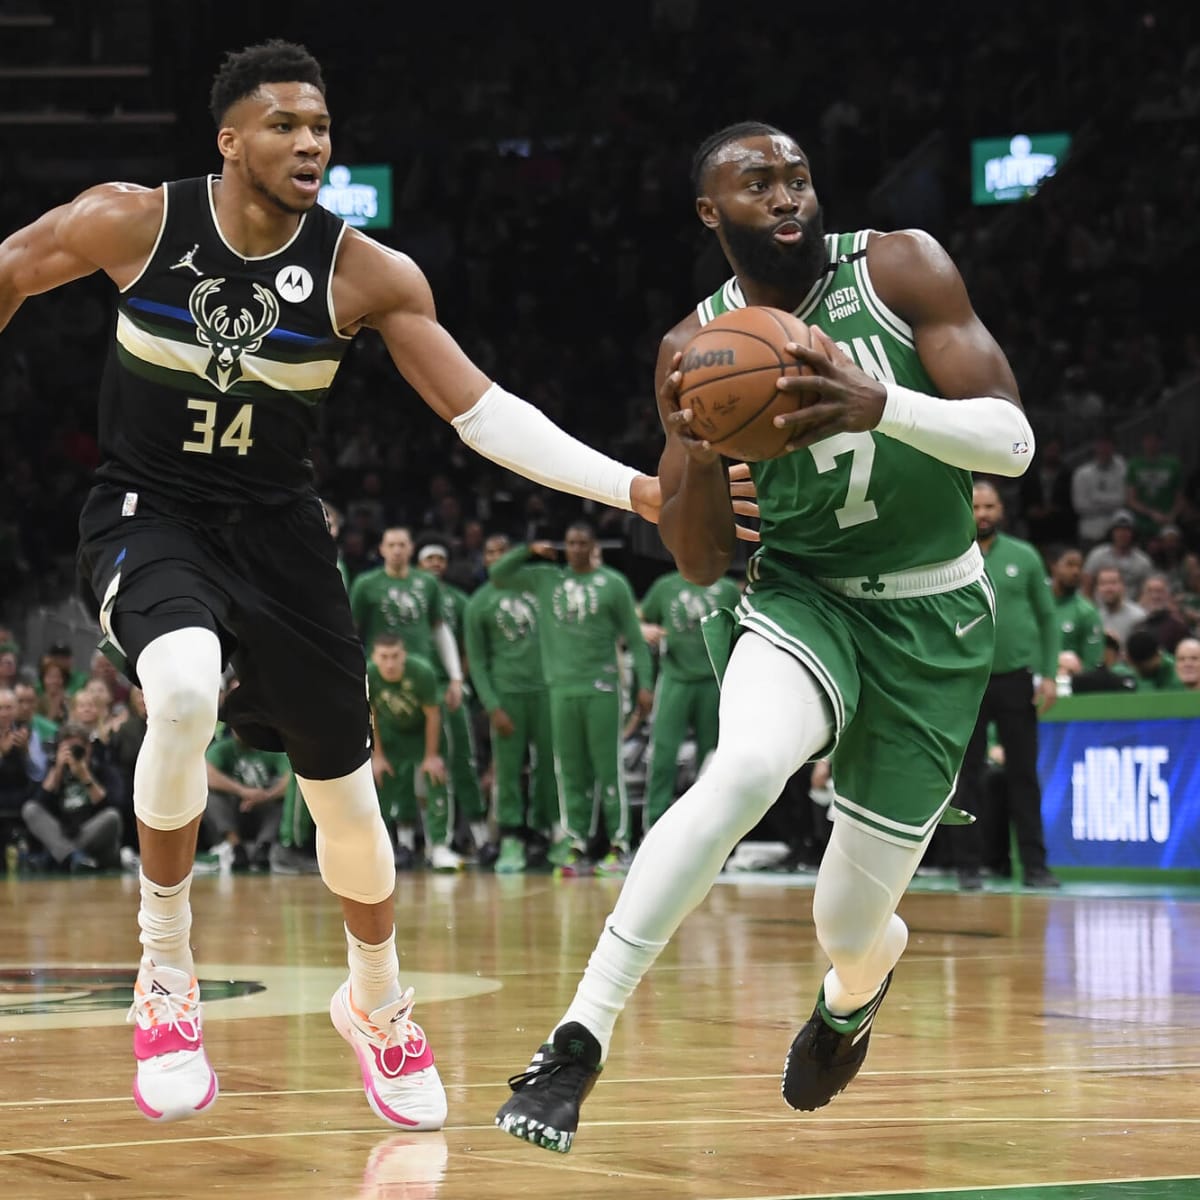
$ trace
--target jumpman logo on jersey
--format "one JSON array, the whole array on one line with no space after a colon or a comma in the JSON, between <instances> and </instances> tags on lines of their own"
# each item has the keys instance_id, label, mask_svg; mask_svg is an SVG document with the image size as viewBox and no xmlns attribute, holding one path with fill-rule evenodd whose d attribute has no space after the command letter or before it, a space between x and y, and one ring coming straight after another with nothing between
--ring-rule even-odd
<instances>
[{"instance_id":1,"label":"jumpman logo on jersey","mask_svg":"<svg viewBox=\"0 0 1200 1200\"><path fill-rule=\"evenodd\" d=\"M183 254L181 258L168 269L173 270L184 268L191 269L197 277L202 277L202 272L194 264L193 259L199 248L199 243L195 243L190 250Z\"/></svg>"}]
</instances>

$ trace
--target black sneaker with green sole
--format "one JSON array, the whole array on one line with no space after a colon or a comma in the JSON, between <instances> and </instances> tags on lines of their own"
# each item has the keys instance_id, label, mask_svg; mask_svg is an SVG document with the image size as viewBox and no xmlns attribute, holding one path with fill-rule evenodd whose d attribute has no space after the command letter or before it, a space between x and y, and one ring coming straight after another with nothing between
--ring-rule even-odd
<instances>
[{"instance_id":1,"label":"black sneaker with green sole","mask_svg":"<svg viewBox=\"0 0 1200 1200\"><path fill-rule=\"evenodd\" d=\"M592 1089L601 1070L599 1043L593 1034L579 1022L568 1022L554 1032L552 1041L541 1046L526 1071L510 1078L508 1082L513 1094L497 1113L494 1123L506 1133L551 1151L564 1154L569 1151L578 1126L580 1107Z\"/></svg>"},{"instance_id":2,"label":"black sneaker with green sole","mask_svg":"<svg viewBox=\"0 0 1200 1200\"><path fill-rule=\"evenodd\" d=\"M889 988L892 977L890 971L878 993L865 1005L846 1017L835 1016L826 1008L823 984L811 1017L794 1039L784 1064L781 1092L786 1103L795 1110L811 1111L826 1105L852 1081L866 1057L873 1019Z\"/></svg>"}]
</instances>

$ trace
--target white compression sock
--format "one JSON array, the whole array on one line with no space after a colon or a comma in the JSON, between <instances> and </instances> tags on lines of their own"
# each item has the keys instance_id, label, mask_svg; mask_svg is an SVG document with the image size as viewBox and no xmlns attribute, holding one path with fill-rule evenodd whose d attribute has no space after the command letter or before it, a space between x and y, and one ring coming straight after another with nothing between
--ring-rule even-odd
<instances>
[{"instance_id":1,"label":"white compression sock","mask_svg":"<svg viewBox=\"0 0 1200 1200\"><path fill-rule=\"evenodd\" d=\"M350 993L354 1005L367 1014L398 999L402 993L399 984L399 967L394 930L384 942L377 945L368 944L355 937L346 927L351 986Z\"/></svg>"},{"instance_id":2,"label":"white compression sock","mask_svg":"<svg viewBox=\"0 0 1200 1200\"><path fill-rule=\"evenodd\" d=\"M140 904L138 920L141 931L140 940L143 947L141 966L147 969L153 964L181 970L190 975L194 974L194 964L190 943L191 913L189 898L192 876L190 872L181 883L167 887L159 885L149 879L140 871Z\"/></svg>"},{"instance_id":3,"label":"white compression sock","mask_svg":"<svg viewBox=\"0 0 1200 1200\"><path fill-rule=\"evenodd\" d=\"M616 1019L633 989L686 916L707 894L732 849L773 804L791 774L826 745L833 736L827 699L805 666L755 633L744 633L735 646L721 689L719 742L702 777L652 827L638 851L617 902L563 1021L579 1020L597 1036L605 1059Z\"/></svg>"},{"instance_id":4,"label":"white compression sock","mask_svg":"<svg viewBox=\"0 0 1200 1200\"><path fill-rule=\"evenodd\" d=\"M833 1015L848 1016L871 1000L906 948L908 929L895 910L922 857L927 843L901 846L884 840L843 819L837 819L820 868L812 906L818 940L833 965L824 980L826 1006Z\"/></svg>"}]
</instances>

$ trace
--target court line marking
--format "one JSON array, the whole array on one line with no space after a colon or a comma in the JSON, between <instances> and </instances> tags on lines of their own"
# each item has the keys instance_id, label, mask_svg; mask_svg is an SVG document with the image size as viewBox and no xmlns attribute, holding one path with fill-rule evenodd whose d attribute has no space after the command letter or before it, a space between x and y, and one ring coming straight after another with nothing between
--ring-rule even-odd
<instances>
[{"instance_id":1,"label":"court line marking","mask_svg":"<svg viewBox=\"0 0 1200 1200\"><path fill-rule=\"evenodd\" d=\"M1200 1117L1078 1117L1022 1116L982 1117L953 1115L933 1117L883 1117L872 1115L856 1117L816 1117L806 1120L805 1124L916 1126L954 1125L959 1126L1036 1124L1153 1126L1200 1125ZM379 1124L366 1128L275 1131L259 1133L224 1134L179 1138L155 1138L55 1146L25 1147L0 1150L0 1157L66 1154L88 1151L153 1146L197 1144L356 1134L381 1134ZM602 1120L588 1122L588 1129L607 1129L700 1126L796 1125L795 1117L756 1116L741 1118L715 1118L705 1117L651 1120ZM477 1125L447 1126L443 1133L476 1133L495 1130L494 1123ZM792 1193L782 1200L798 1200ZM858 1195L873 1196L881 1193L866 1192ZM809 1193L818 1198L822 1193Z\"/></svg>"},{"instance_id":2,"label":"court line marking","mask_svg":"<svg viewBox=\"0 0 1200 1200\"><path fill-rule=\"evenodd\" d=\"M1142 1075L1200 1069L1200 1062L1148 1063L1104 1064L1059 1064L1023 1067L965 1068L860 1071L859 1078L881 1078L917 1076L954 1077L997 1077L1067 1073L1082 1075L1132 1073ZM606 1077L605 1085L630 1084L718 1082L777 1079L779 1071L766 1073L640 1077ZM90 1105L129 1102L128 1092L113 1096L68 1098L35 1098L24 1100L0 1101L0 1109L38 1108L71 1105ZM274 1097L357 1094L362 1086L350 1087L245 1091L221 1090L222 1097L247 1099ZM446 1087L468 1090L501 1087L503 1082L457 1082L444 1080Z\"/></svg>"},{"instance_id":3,"label":"court line marking","mask_svg":"<svg viewBox=\"0 0 1200 1200\"><path fill-rule=\"evenodd\" d=\"M1013 1183L984 1185L938 1186L880 1192L876 1190L867 1192L809 1193L792 1192L776 1195L729 1197L721 1200L853 1200L865 1197L871 1200L905 1196L927 1197L933 1195L989 1192L1002 1191L1020 1192L1024 1190L1039 1191L1053 1188L1084 1187L1107 1187L1131 1183L1168 1182L1200 1180L1200 1176L1178 1175L1142 1176L1111 1179L1085 1179L1030 1183Z\"/></svg>"}]
</instances>

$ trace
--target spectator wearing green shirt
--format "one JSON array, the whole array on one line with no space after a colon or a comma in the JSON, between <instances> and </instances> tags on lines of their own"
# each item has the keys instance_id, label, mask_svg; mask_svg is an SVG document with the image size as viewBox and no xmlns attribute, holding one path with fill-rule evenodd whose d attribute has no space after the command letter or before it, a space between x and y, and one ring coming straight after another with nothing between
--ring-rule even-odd
<instances>
[{"instance_id":1,"label":"spectator wearing green shirt","mask_svg":"<svg viewBox=\"0 0 1200 1200\"><path fill-rule=\"evenodd\" d=\"M538 632L538 600L534 592L503 591L488 581L469 597L464 622L468 669L476 694L488 715L491 731L493 794L501 845L494 869L500 874L524 872L527 862L524 828L551 835L558 821L558 802L553 767L550 704L543 668ZM509 539L501 534L489 536L484 545L484 564L489 568L509 550ZM530 766L528 820L521 782L527 752Z\"/></svg>"},{"instance_id":2,"label":"spectator wearing green shirt","mask_svg":"<svg viewBox=\"0 0 1200 1200\"><path fill-rule=\"evenodd\" d=\"M999 532L1005 511L995 486L982 480L974 485L973 501L978 543L984 557L986 573L995 593L996 639L992 671L972 737L966 750L957 787L957 805L977 815L983 802L988 723L995 722L998 743L1003 747L1011 819L1016 831L1026 887L1058 887L1058 882L1047 868L1037 764L1037 718L1055 703L1059 632L1051 590L1041 556L1032 544ZM957 826L955 837L959 883L964 890L979 890L983 849L977 825Z\"/></svg>"},{"instance_id":3,"label":"spectator wearing green shirt","mask_svg":"<svg viewBox=\"0 0 1200 1200\"><path fill-rule=\"evenodd\" d=\"M1136 681L1136 691L1142 692L1183 690L1183 685L1176 673L1174 656L1162 648L1154 633L1144 628L1138 628L1131 631L1126 641L1125 653L1129 663L1128 671Z\"/></svg>"},{"instance_id":4,"label":"spectator wearing green shirt","mask_svg":"<svg viewBox=\"0 0 1200 1200\"><path fill-rule=\"evenodd\" d=\"M466 670L462 668L461 686L454 688L442 660L438 657L433 663L442 697L442 727L440 751L447 768L447 782L454 806L469 822L476 850L484 853L490 840L487 823L487 808L480 785L470 706L471 697L466 685ZM438 580L440 591L440 614L442 625L453 639L461 665L463 646L463 624L468 595L462 590L445 580L450 555L444 544L433 542L422 546L417 556L418 566Z\"/></svg>"},{"instance_id":5,"label":"spectator wearing green shirt","mask_svg":"<svg viewBox=\"0 0 1200 1200\"><path fill-rule=\"evenodd\" d=\"M415 854L415 828L418 811L418 786L425 799L425 856L429 866L438 871L453 871L462 867L462 860L449 846L453 833L453 807L446 786L445 764L439 753L440 713L437 681L431 664L409 652L398 634L382 634L377 638L366 673L374 733L372 765L384 820L397 831L397 866L412 867Z\"/></svg>"},{"instance_id":6,"label":"spectator wearing green shirt","mask_svg":"<svg viewBox=\"0 0 1200 1200\"><path fill-rule=\"evenodd\" d=\"M652 662L642 634L631 585L623 574L593 561L597 548L592 527L579 521L568 528L565 540L565 568L551 561L531 563L529 558L554 559L555 551L548 541L516 546L490 568L489 579L500 589L533 592L538 601L540 646L549 688L555 765L560 801L561 835L550 848L550 860L562 874L579 874L588 843L602 814L610 850L595 868L602 874L624 874L630 859L630 825L622 762L622 699L617 644L622 637L633 658L637 685L636 710L643 717L652 709Z\"/></svg>"},{"instance_id":7,"label":"spectator wearing green shirt","mask_svg":"<svg viewBox=\"0 0 1200 1200\"><path fill-rule=\"evenodd\" d=\"M1176 520L1183 509L1182 467L1178 457L1162 454L1162 435L1152 428L1144 433L1142 439L1143 454L1128 459L1126 471L1126 506L1136 517L1136 531L1139 537L1145 539L1157 532L1159 528Z\"/></svg>"},{"instance_id":8,"label":"spectator wearing green shirt","mask_svg":"<svg viewBox=\"0 0 1200 1200\"><path fill-rule=\"evenodd\" d=\"M1072 652L1077 656L1082 670L1091 670L1100 665L1104 653L1103 626L1098 609L1080 592L1084 556L1079 548L1071 546L1055 546L1048 550L1046 557L1050 567L1051 590L1060 633L1059 650Z\"/></svg>"},{"instance_id":9,"label":"spectator wearing green shirt","mask_svg":"<svg viewBox=\"0 0 1200 1200\"><path fill-rule=\"evenodd\" d=\"M642 619L648 623L647 640L660 651L659 672L655 693L645 805L645 823L648 830L674 801L677 757L689 727L695 732L697 773L717 743L719 686L702 637L701 622L716 609L735 607L741 591L733 580L726 577L707 587L688 583L677 570L660 576L650 587L641 604Z\"/></svg>"},{"instance_id":10,"label":"spectator wearing green shirt","mask_svg":"<svg viewBox=\"0 0 1200 1200\"><path fill-rule=\"evenodd\" d=\"M277 841L282 809L281 801L292 774L286 754L258 751L232 733L213 741L206 753L209 794L205 820L215 836L226 845L234 869L268 865L271 846Z\"/></svg>"},{"instance_id":11,"label":"spectator wearing green shirt","mask_svg":"<svg viewBox=\"0 0 1200 1200\"><path fill-rule=\"evenodd\" d=\"M355 627L369 656L378 637L383 633L396 634L404 641L408 651L431 663L435 656L435 628L441 624L441 596L438 581L428 572L412 567L413 543L410 531L404 527L393 527L384 531L379 548L383 563L381 567L361 573L351 584L349 596Z\"/></svg>"}]
</instances>

